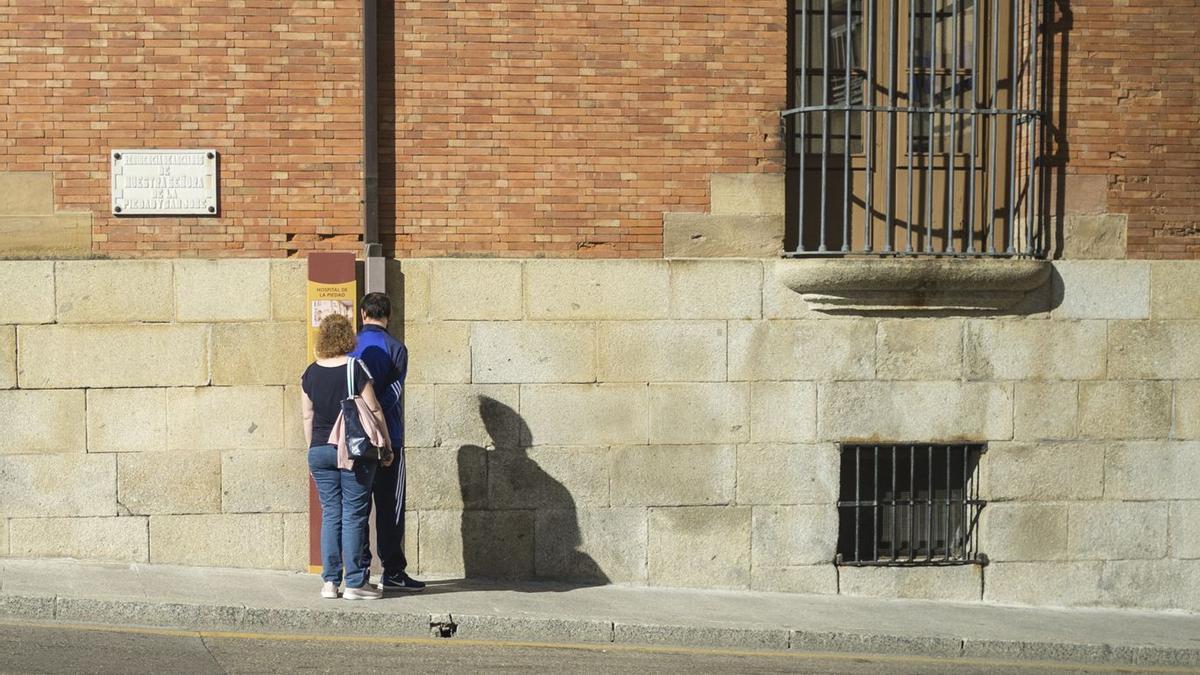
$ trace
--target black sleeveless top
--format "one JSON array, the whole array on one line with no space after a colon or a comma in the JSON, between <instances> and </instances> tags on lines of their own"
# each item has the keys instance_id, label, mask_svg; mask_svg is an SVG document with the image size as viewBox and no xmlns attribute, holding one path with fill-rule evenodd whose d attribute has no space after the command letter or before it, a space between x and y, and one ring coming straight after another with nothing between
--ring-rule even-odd
<instances>
[{"instance_id":1,"label":"black sleeveless top","mask_svg":"<svg viewBox=\"0 0 1200 675\"><path fill-rule=\"evenodd\" d=\"M314 409L312 435L310 447L328 444L330 433L340 411L340 402L348 397L347 384L346 365L327 367L314 362L307 367L301 378L302 389L312 401ZM355 360L354 385L356 394L360 394L367 383L372 379L369 372L360 360Z\"/></svg>"}]
</instances>

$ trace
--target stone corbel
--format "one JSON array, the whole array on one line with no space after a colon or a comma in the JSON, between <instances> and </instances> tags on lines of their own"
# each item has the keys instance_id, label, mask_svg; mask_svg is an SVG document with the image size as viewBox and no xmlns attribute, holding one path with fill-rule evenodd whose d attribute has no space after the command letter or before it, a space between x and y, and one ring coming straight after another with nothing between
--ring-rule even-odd
<instances>
[{"instance_id":1,"label":"stone corbel","mask_svg":"<svg viewBox=\"0 0 1200 675\"><path fill-rule=\"evenodd\" d=\"M776 278L788 288L802 295L811 310L838 314L894 314L999 313L1013 311L1027 295L1044 285L1052 271L1050 263L1042 260L921 258L911 259L841 258L837 259L789 259L776 262Z\"/></svg>"}]
</instances>

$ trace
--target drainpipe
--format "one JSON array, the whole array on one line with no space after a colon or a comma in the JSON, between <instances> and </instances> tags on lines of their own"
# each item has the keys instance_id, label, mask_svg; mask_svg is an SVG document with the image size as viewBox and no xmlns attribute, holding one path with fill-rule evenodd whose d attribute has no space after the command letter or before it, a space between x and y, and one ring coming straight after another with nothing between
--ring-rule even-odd
<instances>
[{"instance_id":1,"label":"drainpipe","mask_svg":"<svg viewBox=\"0 0 1200 675\"><path fill-rule=\"evenodd\" d=\"M363 183L362 190L363 212L363 255L365 266L364 277L366 292L386 292L385 267L379 232L379 166L378 151L379 129L377 68L377 0L362 0L363 29L362 37L363 147Z\"/></svg>"}]
</instances>

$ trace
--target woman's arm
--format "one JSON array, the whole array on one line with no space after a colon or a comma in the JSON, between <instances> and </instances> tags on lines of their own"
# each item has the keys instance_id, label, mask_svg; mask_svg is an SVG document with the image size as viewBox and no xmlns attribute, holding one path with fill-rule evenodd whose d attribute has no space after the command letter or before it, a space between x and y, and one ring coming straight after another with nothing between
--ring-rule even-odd
<instances>
[{"instance_id":1,"label":"woman's arm","mask_svg":"<svg viewBox=\"0 0 1200 675\"><path fill-rule=\"evenodd\" d=\"M361 394L377 424L382 432L389 445L391 443L386 421L383 416L382 410L373 388L373 383L369 381L364 387Z\"/></svg>"},{"instance_id":2,"label":"woman's arm","mask_svg":"<svg viewBox=\"0 0 1200 675\"><path fill-rule=\"evenodd\" d=\"M307 392L302 391L302 400L301 404L302 410L302 417L306 443L307 445L311 446L313 426L313 418L314 414L312 401Z\"/></svg>"},{"instance_id":3,"label":"woman's arm","mask_svg":"<svg viewBox=\"0 0 1200 675\"><path fill-rule=\"evenodd\" d=\"M380 405L373 388L372 382L368 381L362 390L361 394L378 426L381 430L388 448L391 449L391 441L389 431ZM390 465L390 460L384 463L385 466Z\"/></svg>"}]
</instances>

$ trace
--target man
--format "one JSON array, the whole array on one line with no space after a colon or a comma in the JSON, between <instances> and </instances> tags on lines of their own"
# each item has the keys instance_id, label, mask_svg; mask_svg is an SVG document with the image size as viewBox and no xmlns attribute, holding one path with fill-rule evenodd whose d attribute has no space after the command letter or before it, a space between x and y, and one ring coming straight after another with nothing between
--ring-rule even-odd
<instances>
[{"instance_id":1,"label":"man","mask_svg":"<svg viewBox=\"0 0 1200 675\"><path fill-rule=\"evenodd\" d=\"M376 532L376 548L384 572L377 586L383 590L421 591L426 585L408 576L406 572L407 563L403 547L405 491L405 466L403 448L403 389L407 368L407 351L405 346L387 332L392 303L386 294L376 292L365 295L360 306L362 325L355 350L350 355L362 360L373 377L375 391L383 410L396 458L390 467L379 466L376 472L373 490ZM364 565L369 568L372 558L369 539L364 545Z\"/></svg>"}]
</instances>

